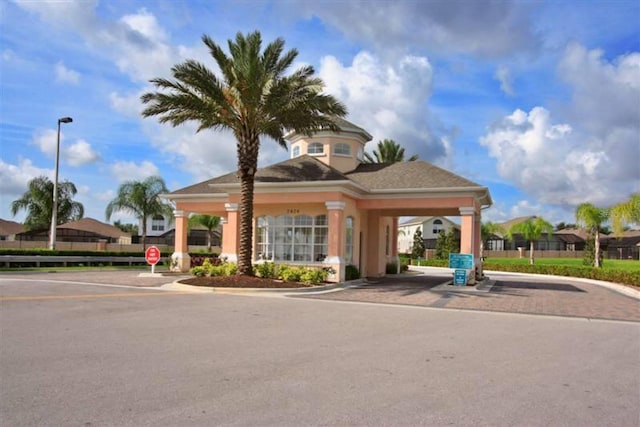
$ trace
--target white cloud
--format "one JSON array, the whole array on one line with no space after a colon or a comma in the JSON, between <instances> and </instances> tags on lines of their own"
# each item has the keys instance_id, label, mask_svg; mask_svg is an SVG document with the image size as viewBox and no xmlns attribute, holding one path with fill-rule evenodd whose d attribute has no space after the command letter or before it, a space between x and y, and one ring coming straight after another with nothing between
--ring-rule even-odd
<instances>
[{"instance_id":1,"label":"white cloud","mask_svg":"<svg viewBox=\"0 0 640 427\"><path fill-rule=\"evenodd\" d=\"M319 74L326 84L326 90L348 106L349 114L348 119L366 129L374 138L366 149L372 150L380 139L391 138L404 147L407 155L419 154L421 159L446 165L451 154L450 140L455 137L452 132L439 130L442 135L436 135L436 121L427 109L427 103L431 95L433 71L428 59L424 57L405 56L394 65L386 64L370 53L364 51L357 54L350 65L342 65L333 55L322 58Z\"/></svg>"},{"instance_id":2,"label":"white cloud","mask_svg":"<svg viewBox=\"0 0 640 427\"><path fill-rule=\"evenodd\" d=\"M507 0L490 2L482 1L453 1L455 2L398 0L391 2L376 2L365 7L362 2L286 2L287 10L296 7L308 15L316 15L329 24L336 27L350 37L372 43L382 51L394 56L405 51L401 48L427 48L432 51L448 54L462 52L486 56L495 56L536 49L539 43L538 37L531 25L530 10L533 6L520 2Z\"/></svg>"},{"instance_id":3,"label":"white cloud","mask_svg":"<svg viewBox=\"0 0 640 427\"><path fill-rule=\"evenodd\" d=\"M5 197L7 197L7 207L9 203L8 198L21 195L27 190L28 182L32 179L39 176L46 176L52 179L53 170L40 168L34 165L30 159L20 159L18 164L5 163L0 157L0 191L4 203Z\"/></svg>"},{"instance_id":4,"label":"white cloud","mask_svg":"<svg viewBox=\"0 0 640 427\"><path fill-rule=\"evenodd\" d=\"M72 166L81 166L93 163L100 158L99 154L93 150L90 144L86 141L82 139L78 139L75 143L71 144L65 143L62 131L60 134L60 159ZM41 151L49 157L53 158L55 156L57 143L57 131L49 129L36 134L32 142L34 145L38 146Z\"/></svg>"},{"instance_id":5,"label":"white cloud","mask_svg":"<svg viewBox=\"0 0 640 427\"><path fill-rule=\"evenodd\" d=\"M160 175L158 167L150 161L145 160L137 164L133 161L122 161L116 162L110 166L111 173L119 183L127 181L140 181L145 179L150 176Z\"/></svg>"},{"instance_id":6,"label":"white cloud","mask_svg":"<svg viewBox=\"0 0 640 427\"><path fill-rule=\"evenodd\" d=\"M500 84L500 89L506 94L510 96L514 96L515 92L513 88L513 80L510 69L504 65L500 65L496 70L494 77Z\"/></svg>"},{"instance_id":7,"label":"white cloud","mask_svg":"<svg viewBox=\"0 0 640 427\"><path fill-rule=\"evenodd\" d=\"M73 144L64 148L63 151L63 155L71 166L81 166L93 163L100 158L99 154L92 149L89 143L82 139L79 139Z\"/></svg>"},{"instance_id":8,"label":"white cloud","mask_svg":"<svg viewBox=\"0 0 640 427\"><path fill-rule=\"evenodd\" d=\"M58 62L55 66L56 81L63 83L78 84L80 80L80 74L73 70L67 68L62 62Z\"/></svg>"}]
</instances>

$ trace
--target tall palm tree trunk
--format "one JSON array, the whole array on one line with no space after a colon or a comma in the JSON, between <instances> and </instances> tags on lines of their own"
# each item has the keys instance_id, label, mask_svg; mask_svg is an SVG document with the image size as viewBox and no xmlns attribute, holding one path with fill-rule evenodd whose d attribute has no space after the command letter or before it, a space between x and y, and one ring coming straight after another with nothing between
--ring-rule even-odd
<instances>
[{"instance_id":1,"label":"tall palm tree trunk","mask_svg":"<svg viewBox=\"0 0 640 427\"><path fill-rule=\"evenodd\" d=\"M532 239L530 242L530 260L529 258L530 265L534 265L535 260L534 259L534 242Z\"/></svg>"},{"instance_id":2,"label":"tall palm tree trunk","mask_svg":"<svg viewBox=\"0 0 640 427\"><path fill-rule=\"evenodd\" d=\"M253 275L252 260L253 209L254 189L254 179L256 171L259 148L259 139L257 135L249 131L247 127L243 127L239 140L238 149L239 176L241 187L241 196L239 225L240 231L240 241L238 259L238 273L242 275Z\"/></svg>"},{"instance_id":3,"label":"tall palm tree trunk","mask_svg":"<svg viewBox=\"0 0 640 427\"><path fill-rule=\"evenodd\" d=\"M594 241L595 245L594 254L594 265L597 269L601 266L600 261L600 246L599 235L599 231L600 230L596 229L594 234Z\"/></svg>"}]
</instances>

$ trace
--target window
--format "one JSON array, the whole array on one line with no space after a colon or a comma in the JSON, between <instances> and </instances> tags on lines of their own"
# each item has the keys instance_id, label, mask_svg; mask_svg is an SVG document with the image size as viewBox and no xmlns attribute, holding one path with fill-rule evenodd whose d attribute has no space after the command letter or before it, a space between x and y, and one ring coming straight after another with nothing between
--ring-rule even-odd
<instances>
[{"instance_id":1,"label":"window","mask_svg":"<svg viewBox=\"0 0 640 427\"><path fill-rule=\"evenodd\" d=\"M307 151L308 154L323 154L324 152L324 148L323 144L318 142L314 142L314 143L309 144Z\"/></svg>"},{"instance_id":2,"label":"window","mask_svg":"<svg viewBox=\"0 0 640 427\"><path fill-rule=\"evenodd\" d=\"M350 156L351 154L351 149L350 145L343 143L337 143L334 147L334 154L341 155L345 155Z\"/></svg>"},{"instance_id":3,"label":"window","mask_svg":"<svg viewBox=\"0 0 640 427\"><path fill-rule=\"evenodd\" d=\"M294 158L300 156L300 146L294 146L292 149L292 156L290 157Z\"/></svg>"},{"instance_id":4,"label":"window","mask_svg":"<svg viewBox=\"0 0 640 427\"><path fill-rule=\"evenodd\" d=\"M436 235L442 232L444 232L444 228L442 220L438 219L435 219L433 222L433 229L432 231L434 235Z\"/></svg>"},{"instance_id":5,"label":"window","mask_svg":"<svg viewBox=\"0 0 640 427\"><path fill-rule=\"evenodd\" d=\"M345 248L345 260L346 264L353 264L353 248L354 226L354 221L353 217L346 217L346 225Z\"/></svg>"},{"instance_id":6,"label":"window","mask_svg":"<svg viewBox=\"0 0 640 427\"><path fill-rule=\"evenodd\" d=\"M164 231L165 229L164 221L165 221L164 217L160 215L157 215L152 217L152 231Z\"/></svg>"},{"instance_id":7,"label":"window","mask_svg":"<svg viewBox=\"0 0 640 427\"><path fill-rule=\"evenodd\" d=\"M359 147L357 153L357 159L361 161L364 161L364 152L363 148Z\"/></svg>"},{"instance_id":8,"label":"window","mask_svg":"<svg viewBox=\"0 0 640 427\"><path fill-rule=\"evenodd\" d=\"M386 228L385 237L385 254L388 256L390 253L390 228L387 224Z\"/></svg>"},{"instance_id":9,"label":"window","mask_svg":"<svg viewBox=\"0 0 640 427\"><path fill-rule=\"evenodd\" d=\"M278 217L268 216L257 217L256 230L256 252L258 260L302 262L322 262L326 256L328 244L328 224L326 215L321 215L314 217L306 215L293 216L283 215Z\"/></svg>"}]
</instances>

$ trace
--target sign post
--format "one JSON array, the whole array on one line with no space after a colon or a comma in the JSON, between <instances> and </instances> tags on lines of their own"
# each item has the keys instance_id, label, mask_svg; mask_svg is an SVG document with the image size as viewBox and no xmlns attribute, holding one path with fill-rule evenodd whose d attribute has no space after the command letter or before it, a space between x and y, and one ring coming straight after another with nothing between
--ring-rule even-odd
<instances>
[{"instance_id":1,"label":"sign post","mask_svg":"<svg viewBox=\"0 0 640 427\"><path fill-rule=\"evenodd\" d=\"M151 246L146 249L145 254L145 258L148 264L151 265L151 273L154 274L155 272L155 265L160 261L161 255L160 250L155 246Z\"/></svg>"}]
</instances>

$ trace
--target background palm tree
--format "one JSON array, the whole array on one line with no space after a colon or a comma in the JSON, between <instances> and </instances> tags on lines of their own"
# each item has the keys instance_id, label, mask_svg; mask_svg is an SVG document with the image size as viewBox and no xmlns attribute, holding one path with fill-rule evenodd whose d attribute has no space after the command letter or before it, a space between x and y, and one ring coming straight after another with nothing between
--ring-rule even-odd
<instances>
[{"instance_id":1,"label":"background palm tree","mask_svg":"<svg viewBox=\"0 0 640 427\"><path fill-rule=\"evenodd\" d=\"M147 220L149 216L160 215L167 217L172 217L172 207L160 199L159 195L169 192L162 178L158 176L151 176L142 181L128 181L120 185L117 192L117 196L107 205L105 213L107 221L109 221L113 213L118 211L134 215L137 219L141 221L142 229L142 240L143 246L146 250L146 238Z\"/></svg>"},{"instance_id":2,"label":"background palm tree","mask_svg":"<svg viewBox=\"0 0 640 427\"><path fill-rule=\"evenodd\" d=\"M339 131L331 116L341 117L346 115L346 108L333 97L322 93L324 84L321 79L313 77L314 69L310 66L303 66L289 74L285 74L297 56L297 50L293 49L283 53L284 41L279 38L268 44L262 51L262 38L258 31L244 35L239 32L234 40L228 40L229 57L219 45L206 35L201 38L219 67L221 74L220 78L200 62L188 60L175 66L171 69L174 80L158 78L150 80L161 91L144 94L141 99L148 106L142 113L144 117L159 116L159 121L177 126L187 121L199 122L198 132L207 129L232 131L236 139L238 168L237 172L241 187L241 198L239 206L239 229L240 239L238 259L238 273L253 276L252 262L252 235L254 178L256 171L261 137L268 136L286 149L287 145L284 136L287 130L308 134L323 128Z\"/></svg>"},{"instance_id":3,"label":"background palm tree","mask_svg":"<svg viewBox=\"0 0 640 427\"><path fill-rule=\"evenodd\" d=\"M507 238L512 241L515 234L520 234L530 245L530 255L529 262L532 266L535 262L534 255L534 242L539 239L545 233L549 239L551 236L554 228L552 224L548 222L541 217L534 217L513 225L507 230Z\"/></svg>"},{"instance_id":4,"label":"background palm tree","mask_svg":"<svg viewBox=\"0 0 640 427\"><path fill-rule=\"evenodd\" d=\"M207 229L207 245L208 251L211 251L212 243L214 236L214 234L217 230L220 224L220 217L216 216L209 215L203 214L189 216L188 225L189 230L193 227L198 225L203 226Z\"/></svg>"},{"instance_id":5,"label":"background palm tree","mask_svg":"<svg viewBox=\"0 0 640 427\"><path fill-rule=\"evenodd\" d=\"M634 193L627 201L617 204L611 208L610 215L614 232L619 235L624 231L624 226L631 223L640 224L640 193Z\"/></svg>"},{"instance_id":6,"label":"background palm tree","mask_svg":"<svg viewBox=\"0 0 640 427\"><path fill-rule=\"evenodd\" d=\"M51 227L51 222L53 203L53 192L54 184L50 179L44 176L40 176L29 181L27 191L18 199L12 202L11 211L14 216L21 210L27 210L27 215L24 222L25 230L43 230ZM76 195L77 190L74 184L67 181L58 184L57 225L81 219L84 214L84 208L82 204L71 199Z\"/></svg>"},{"instance_id":7,"label":"background palm tree","mask_svg":"<svg viewBox=\"0 0 640 427\"><path fill-rule=\"evenodd\" d=\"M392 139L385 139L377 143L377 150L373 149L373 157L368 153L364 153L364 163L393 163L405 161L404 156L405 149L402 147ZM418 155L413 155L407 161L414 161L418 159Z\"/></svg>"},{"instance_id":8,"label":"background palm tree","mask_svg":"<svg viewBox=\"0 0 640 427\"><path fill-rule=\"evenodd\" d=\"M585 227L588 233L594 237L595 246L594 261L594 267L601 267L600 258L600 244L599 235L601 231L602 224L608 220L610 213L609 209L603 208L599 208L590 203L583 203L577 206L575 214L577 223Z\"/></svg>"},{"instance_id":9,"label":"background palm tree","mask_svg":"<svg viewBox=\"0 0 640 427\"><path fill-rule=\"evenodd\" d=\"M499 225L490 221L488 221L481 224L481 237L480 250L480 254L481 260L484 256L484 252L485 242L491 237L495 235L500 235L504 234L504 229Z\"/></svg>"}]
</instances>

